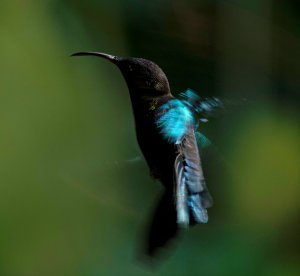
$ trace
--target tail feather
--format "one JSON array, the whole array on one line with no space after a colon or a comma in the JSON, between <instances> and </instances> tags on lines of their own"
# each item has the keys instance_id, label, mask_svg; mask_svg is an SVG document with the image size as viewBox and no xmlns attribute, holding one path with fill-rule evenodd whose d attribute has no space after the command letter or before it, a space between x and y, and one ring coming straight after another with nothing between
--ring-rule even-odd
<instances>
[{"instance_id":1,"label":"tail feather","mask_svg":"<svg viewBox=\"0 0 300 276\"><path fill-rule=\"evenodd\" d=\"M168 191L167 190L159 201L157 206L154 212L150 225L150 229L147 235L147 241L145 251L144 249L145 254L148 258L152 258L156 256L159 250L159 249L163 248L177 235L178 231L176 216L177 216L175 207L174 202L173 194Z\"/></svg>"}]
</instances>

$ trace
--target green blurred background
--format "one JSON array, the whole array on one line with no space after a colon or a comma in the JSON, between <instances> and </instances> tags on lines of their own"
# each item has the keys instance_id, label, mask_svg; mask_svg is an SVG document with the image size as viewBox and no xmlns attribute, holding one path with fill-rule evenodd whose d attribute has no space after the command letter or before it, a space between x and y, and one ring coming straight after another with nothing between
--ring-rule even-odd
<instances>
[{"instance_id":1,"label":"green blurred background","mask_svg":"<svg viewBox=\"0 0 300 276\"><path fill-rule=\"evenodd\" d=\"M299 109L300 67L300 5L298 0L242 0L219 1L199 0L112 0L108 1L92 0L0 0L0 276L20 276L171 275L300 275L300 218L300 145ZM232 110L203 126L202 130L216 145L203 156L208 185L215 199L208 224L194 227L185 234L173 249L171 256L155 271L150 271L136 261L136 253L154 203L161 192L161 186L151 179L144 161L134 163L125 161L141 154L135 139L133 118L126 86L118 69L106 61L94 58L70 58L68 54L83 50L96 50L118 55L149 58L159 64L167 74L174 94L188 87L195 89L202 96L216 96L232 99L248 98L249 104Z\"/></svg>"}]
</instances>

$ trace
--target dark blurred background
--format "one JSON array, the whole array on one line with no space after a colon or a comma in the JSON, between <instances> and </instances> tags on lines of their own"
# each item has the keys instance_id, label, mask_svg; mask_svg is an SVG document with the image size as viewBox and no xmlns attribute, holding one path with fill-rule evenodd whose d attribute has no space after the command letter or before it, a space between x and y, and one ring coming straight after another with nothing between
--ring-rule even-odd
<instances>
[{"instance_id":1,"label":"dark blurred background","mask_svg":"<svg viewBox=\"0 0 300 276\"><path fill-rule=\"evenodd\" d=\"M0 276L16 276L177 275L300 275L300 218L300 144L299 108L300 68L300 5L298 0L230 0L226 1L198 0L113 0L109 1L81 0L1 0L0 5ZM202 96L216 96L233 100L247 99L247 104L232 107L221 116L202 126L202 132L214 142L214 146L204 153L203 160L208 183L216 204L210 211L210 223L191 228L173 248L173 252L153 273L136 261L137 250L152 209L161 191L160 185L151 179L144 161L132 162L126 161L141 155L135 139L133 118L126 86L118 69L106 61L95 58L70 58L68 54L84 50L95 50L123 56L133 56L151 59L160 65L168 75L172 91L176 94L189 87L197 91Z\"/></svg>"}]
</instances>

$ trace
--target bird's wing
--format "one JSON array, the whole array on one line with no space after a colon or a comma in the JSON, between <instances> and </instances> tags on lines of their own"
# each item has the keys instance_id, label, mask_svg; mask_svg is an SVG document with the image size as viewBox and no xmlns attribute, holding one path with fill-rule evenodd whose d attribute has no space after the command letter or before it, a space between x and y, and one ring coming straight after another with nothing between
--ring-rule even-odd
<instances>
[{"instance_id":1,"label":"bird's wing","mask_svg":"<svg viewBox=\"0 0 300 276\"><path fill-rule=\"evenodd\" d=\"M194 131L191 127L182 140L180 144L177 145L178 154L175 160L174 167L175 188L176 192L175 192L177 215L177 221L180 226L187 226L190 222L205 223L208 221L207 208L211 207L212 203L212 199L207 189L202 169L200 157L194 132Z\"/></svg>"},{"instance_id":2,"label":"bird's wing","mask_svg":"<svg viewBox=\"0 0 300 276\"><path fill-rule=\"evenodd\" d=\"M208 138L202 133L198 131L196 131L195 134L196 139L200 150L208 147L211 145L212 145L212 143L209 138Z\"/></svg>"},{"instance_id":3,"label":"bird's wing","mask_svg":"<svg viewBox=\"0 0 300 276\"><path fill-rule=\"evenodd\" d=\"M212 200L207 190L204 178L197 144L194 131L194 119L190 108L177 98L169 101L160 107L158 115L157 124L162 135L166 139L177 148L177 153L174 165L175 198L177 214L177 223L182 226L187 226L190 222L190 214L192 217L192 222L202 223L206 223L208 219L206 208L210 207L212 204Z\"/></svg>"},{"instance_id":4,"label":"bird's wing","mask_svg":"<svg viewBox=\"0 0 300 276\"><path fill-rule=\"evenodd\" d=\"M179 95L182 99L182 100L186 105L191 107L195 112L199 118L200 122L207 122L209 117L214 117L222 111L224 110L225 106L223 101L216 97L212 97L204 98L200 97L195 91L191 89L187 89L187 90L179 94Z\"/></svg>"}]
</instances>

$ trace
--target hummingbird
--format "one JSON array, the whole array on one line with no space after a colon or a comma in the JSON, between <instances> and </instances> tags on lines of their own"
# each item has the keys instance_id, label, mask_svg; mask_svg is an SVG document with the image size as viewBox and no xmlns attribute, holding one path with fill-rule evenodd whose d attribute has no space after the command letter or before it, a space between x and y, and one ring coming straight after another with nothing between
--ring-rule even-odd
<instances>
[{"instance_id":1,"label":"hummingbird","mask_svg":"<svg viewBox=\"0 0 300 276\"><path fill-rule=\"evenodd\" d=\"M95 56L108 60L119 68L127 84L131 101L135 123L136 136L138 144L149 168L151 176L161 182L164 187L164 192L154 212L147 236L144 252L149 257L155 256L158 250L166 246L176 235L180 229L188 228L190 225L208 223L207 209L213 205L213 200L207 188L201 162L197 139L207 142L204 136L197 131L199 124L195 114L205 115L216 107L221 105L218 99L202 100L193 90L189 89L182 94L180 99L172 95L167 77L161 68L154 62L143 58L121 57L99 52L77 52L71 56Z\"/></svg>"}]
</instances>

